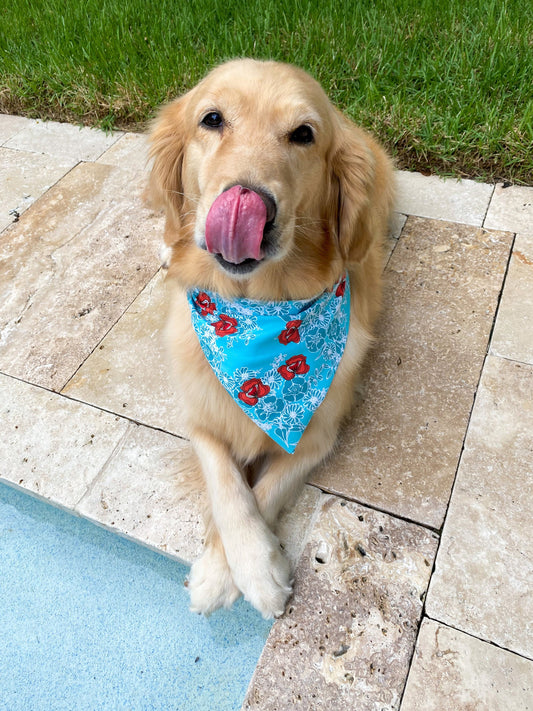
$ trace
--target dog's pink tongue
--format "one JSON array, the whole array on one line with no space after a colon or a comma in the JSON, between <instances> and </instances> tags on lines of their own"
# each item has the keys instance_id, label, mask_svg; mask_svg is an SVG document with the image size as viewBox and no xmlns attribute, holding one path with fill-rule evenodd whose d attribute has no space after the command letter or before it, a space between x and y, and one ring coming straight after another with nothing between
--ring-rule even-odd
<instances>
[{"instance_id":1,"label":"dog's pink tongue","mask_svg":"<svg viewBox=\"0 0 533 711\"><path fill-rule=\"evenodd\" d=\"M261 246L267 214L266 206L262 198L254 191L237 185L219 195L212 205L206 218L205 235L207 249L210 253L219 254L227 261L238 264L249 258L259 261L262 257Z\"/></svg>"}]
</instances>

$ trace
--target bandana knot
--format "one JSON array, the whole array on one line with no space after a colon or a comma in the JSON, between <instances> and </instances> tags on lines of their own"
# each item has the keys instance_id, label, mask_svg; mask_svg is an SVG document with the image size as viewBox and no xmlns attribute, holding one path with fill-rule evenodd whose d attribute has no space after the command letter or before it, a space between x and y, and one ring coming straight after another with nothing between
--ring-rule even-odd
<instances>
[{"instance_id":1,"label":"bandana knot","mask_svg":"<svg viewBox=\"0 0 533 711\"><path fill-rule=\"evenodd\" d=\"M343 354L347 339L350 311L350 290L348 276L343 277L332 287L313 299L272 302L243 299L228 300L217 294L197 289L188 291L192 323L205 356L220 382L236 403L255 423L285 450L293 453L314 412L325 398Z\"/></svg>"}]
</instances>

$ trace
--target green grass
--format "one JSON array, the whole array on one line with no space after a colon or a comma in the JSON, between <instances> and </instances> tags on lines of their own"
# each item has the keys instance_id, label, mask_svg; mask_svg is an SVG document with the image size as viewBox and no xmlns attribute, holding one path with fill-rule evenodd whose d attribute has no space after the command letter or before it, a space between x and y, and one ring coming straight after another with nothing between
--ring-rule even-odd
<instances>
[{"instance_id":1,"label":"green grass","mask_svg":"<svg viewBox=\"0 0 533 711\"><path fill-rule=\"evenodd\" d=\"M315 3L292 0L9 0L0 11L0 111L115 128L141 129L160 104L191 87L215 64L237 55L288 61L303 66L321 82L334 102L383 141L396 158L399 167L443 174L533 184L533 16L531 0L325 0Z\"/></svg>"}]
</instances>

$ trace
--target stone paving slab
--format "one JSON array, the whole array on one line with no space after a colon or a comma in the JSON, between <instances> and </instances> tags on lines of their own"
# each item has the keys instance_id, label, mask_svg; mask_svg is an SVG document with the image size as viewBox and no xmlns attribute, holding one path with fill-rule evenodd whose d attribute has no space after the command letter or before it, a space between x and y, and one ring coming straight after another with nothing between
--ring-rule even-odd
<instances>
[{"instance_id":1,"label":"stone paving slab","mask_svg":"<svg viewBox=\"0 0 533 711\"><path fill-rule=\"evenodd\" d=\"M401 213L423 217L443 220L477 226L482 226L494 188L490 185L468 180L442 179L436 176L427 177L419 173L413 173L400 170L397 174L397 182L398 186L396 208ZM510 229L499 227L498 229Z\"/></svg>"},{"instance_id":2,"label":"stone paving slab","mask_svg":"<svg viewBox=\"0 0 533 711\"><path fill-rule=\"evenodd\" d=\"M505 225L504 229L518 233L533 235L533 187L521 186L506 186L498 183L495 188L493 197L490 204L484 224L489 229L501 229L501 225Z\"/></svg>"},{"instance_id":3,"label":"stone paving slab","mask_svg":"<svg viewBox=\"0 0 533 711\"><path fill-rule=\"evenodd\" d=\"M161 219L155 219L140 203L141 181L133 182L130 175L110 166L82 162L39 200L18 222L0 236L0 371L51 389L61 390L158 269L157 247L161 228Z\"/></svg>"},{"instance_id":4,"label":"stone paving slab","mask_svg":"<svg viewBox=\"0 0 533 711\"><path fill-rule=\"evenodd\" d=\"M438 221L409 217L387 268L384 312L377 336L377 344L362 375L363 395L343 431L339 445L332 458L313 475L312 481L326 491L351 498L437 529L442 526L475 393L484 359L512 242L512 234Z\"/></svg>"},{"instance_id":5,"label":"stone paving slab","mask_svg":"<svg viewBox=\"0 0 533 711\"><path fill-rule=\"evenodd\" d=\"M189 563L197 557L201 549L203 529L200 519L200 501L197 495L180 494L176 484L176 474L186 461L188 453L188 443L171 435L134 424L130 424L126 435L103 470L76 506L75 511L86 518L155 549Z\"/></svg>"},{"instance_id":6,"label":"stone paving slab","mask_svg":"<svg viewBox=\"0 0 533 711\"><path fill-rule=\"evenodd\" d=\"M6 114L0 114L0 145L2 145L18 133L23 129L28 127L30 123L34 123L34 121L25 117Z\"/></svg>"},{"instance_id":7,"label":"stone paving slab","mask_svg":"<svg viewBox=\"0 0 533 711\"><path fill-rule=\"evenodd\" d=\"M517 235L515 242L503 293L499 308L491 344L491 353L501 356L533 365L533 236Z\"/></svg>"},{"instance_id":8,"label":"stone paving slab","mask_svg":"<svg viewBox=\"0 0 533 711\"><path fill-rule=\"evenodd\" d=\"M16 151L5 148L0 148L0 183L2 187L0 194L0 231L17 221L20 216L42 195L73 168L76 163L72 160L22 151Z\"/></svg>"},{"instance_id":9,"label":"stone paving slab","mask_svg":"<svg viewBox=\"0 0 533 711\"><path fill-rule=\"evenodd\" d=\"M145 173L148 176L148 144L146 136L142 134L132 133L127 133L122 136L98 158L97 162L119 167L123 170L130 170L139 174Z\"/></svg>"},{"instance_id":10,"label":"stone paving slab","mask_svg":"<svg viewBox=\"0 0 533 711\"><path fill-rule=\"evenodd\" d=\"M151 426L182 436L187 435L181 407L181 396L174 390L169 364L164 353L163 334L167 310L167 291L163 273L159 271L61 392L70 396Z\"/></svg>"},{"instance_id":11,"label":"stone paving slab","mask_svg":"<svg viewBox=\"0 0 533 711\"><path fill-rule=\"evenodd\" d=\"M34 120L30 122L3 144L7 147L19 150L45 154L65 159L70 159L76 161L94 161L111 146L115 143L122 134L121 132L105 133L96 129L49 121Z\"/></svg>"},{"instance_id":12,"label":"stone paving slab","mask_svg":"<svg viewBox=\"0 0 533 711\"><path fill-rule=\"evenodd\" d=\"M398 708L416 638L416 633L437 544L437 536L426 529L330 496L323 496L319 513L296 571L295 592L284 617L275 623L249 688L243 708L265 711L283 711L294 708L311 709L355 709L361 711Z\"/></svg>"},{"instance_id":13,"label":"stone paving slab","mask_svg":"<svg viewBox=\"0 0 533 711\"><path fill-rule=\"evenodd\" d=\"M0 478L9 483L14 484L68 509L73 509L105 464L126 433L128 422L94 408L70 401L66 398L12 378L0 374L0 420L2 424L2 435L0 439Z\"/></svg>"},{"instance_id":14,"label":"stone paving slab","mask_svg":"<svg viewBox=\"0 0 533 711\"><path fill-rule=\"evenodd\" d=\"M489 356L485 366L471 419L464 450L442 536L442 540L426 604L428 615L432 618L508 649L533 658L533 549L532 528L533 492L533 367Z\"/></svg>"},{"instance_id":15,"label":"stone paving slab","mask_svg":"<svg viewBox=\"0 0 533 711\"><path fill-rule=\"evenodd\" d=\"M455 711L531 711L533 702L533 662L481 641L431 620L425 619L422 624L413 661L400 711L441 711L448 709Z\"/></svg>"}]
</instances>

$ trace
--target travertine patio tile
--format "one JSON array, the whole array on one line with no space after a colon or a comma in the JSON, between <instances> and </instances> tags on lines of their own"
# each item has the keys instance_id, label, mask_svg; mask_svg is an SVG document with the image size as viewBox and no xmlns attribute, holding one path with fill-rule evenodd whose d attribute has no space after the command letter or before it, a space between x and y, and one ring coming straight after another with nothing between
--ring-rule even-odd
<instances>
[{"instance_id":1,"label":"travertine patio tile","mask_svg":"<svg viewBox=\"0 0 533 711\"><path fill-rule=\"evenodd\" d=\"M489 356L485 366L470 424L464 450L443 532L441 545L427 600L427 612L430 617L516 652L533 658L533 544L531 530L533 501L533 367Z\"/></svg>"},{"instance_id":2,"label":"travertine patio tile","mask_svg":"<svg viewBox=\"0 0 533 711\"><path fill-rule=\"evenodd\" d=\"M384 312L378 331L378 340L362 377L364 395L357 404L343 432L336 452L314 475L312 481L327 491L351 498L436 528L442 525L487 345L512 239L511 233L488 232L483 229L410 217L387 268Z\"/></svg>"},{"instance_id":3,"label":"travertine patio tile","mask_svg":"<svg viewBox=\"0 0 533 711\"><path fill-rule=\"evenodd\" d=\"M397 171L397 193L396 208L399 212L411 215L443 220L476 226L482 226L494 187L490 185L480 183L470 180L443 179L436 176L424 176L419 173L412 173L404 171Z\"/></svg>"},{"instance_id":4,"label":"travertine patio tile","mask_svg":"<svg viewBox=\"0 0 533 711\"><path fill-rule=\"evenodd\" d=\"M27 128L34 121L21 116L5 114L0 114L0 145L2 145L8 140L18 133L24 128Z\"/></svg>"},{"instance_id":5,"label":"travertine patio tile","mask_svg":"<svg viewBox=\"0 0 533 711\"><path fill-rule=\"evenodd\" d=\"M135 420L182 436L186 435L180 397L174 388L163 345L163 332L167 310L167 291L163 273L159 272L147 286L63 390L65 394Z\"/></svg>"},{"instance_id":6,"label":"travertine patio tile","mask_svg":"<svg viewBox=\"0 0 533 711\"><path fill-rule=\"evenodd\" d=\"M533 364L533 236L518 235L515 242L503 293L499 308L491 345L491 353L511 359Z\"/></svg>"},{"instance_id":7,"label":"travertine patio tile","mask_svg":"<svg viewBox=\"0 0 533 711\"><path fill-rule=\"evenodd\" d=\"M143 544L190 563L201 554L205 530L202 516L203 494L190 489L182 480L182 472L189 468L189 443L181 438L132 423L127 433L102 472L94 481L76 507L77 513ZM295 565L300 556L309 525L321 494L314 487L305 487L294 506L281 516L277 531L291 564Z\"/></svg>"},{"instance_id":8,"label":"travertine patio tile","mask_svg":"<svg viewBox=\"0 0 533 711\"><path fill-rule=\"evenodd\" d=\"M512 186L506 187L502 184L497 184L487 214L484 224L487 229L503 229L518 233L533 235L533 187L521 186Z\"/></svg>"},{"instance_id":9,"label":"travertine patio tile","mask_svg":"<svg viewBox=\"0 0 533 711\"><path fill-rule=\"evenodd\" d=\"M0 235L0 370L51 389L60 390L119 318L158 269L157 247L162 223L141 205L142 180L133 181L130 173L105 165L82 162L23 215L18 223Z\"/></svg>"},{"instance_id":10,"label":"travertine patio tile","mask_svg":"<svg viewBox=\"0 0 533 711\"><path fill-rule=\"evenodd\" d=\"M187 458L189 447L187 442L171 435L130 423L128 433L100 476L94 481L88 492L76 507L77 513L122 534L188 562L194 559L200 551L203 526L200 517L200 503L197 494L181 495L176 482L178 472Z\"/></svg>"},{"instance_id":11,"label":"travertine patio tile","mask_svg":"<svg viewBox=\"0 0 533 711\"><path fill-rule=\"evenodd\" d=\"M533 696L533 662L425 618L421 627L414 657L400 711L441 711L448 709L455 711L531 711Z\"/></svg>"},{"instance_id":12,"label":"travertine patio tile","mask_svg":"<svg viewBox=\"0 0 533 711\"><path fill-rule=\"evenodd\" d=\"M116 166L126 170L131 170L140 173L145 172L145 176L148 170L147 166L148 160L148 147L146 135L135 133L126 133L121 137L99 157L97 162Z\"/></svg>"},{"instance_id":13,"label":"travertine patio tile","mask_svg":"<svg viewBox=\"0 0 533 711\"><path fill-rule=\"evenodd\" d=\"M0 184L3 188L0 192L0 231L17 220L20 215L27 210L30 205L68 172L75 164L71 160L4 148L0 148Z\"/></svg>"},{"instance_id":14,"label":"travertine patio tile","mask_svg":"<svg viewBox=\"0 0 533 711\"><path fill-rule=\"evenodd\" d=\"M297 569L294 596L284 616L275 623L249 688L243 709L283 710L292 708L313 709L356 709L360 711L397 708L407 675L426 589L437 544L436 536L423 528L333 497L324 497L322 508Z\"/></svg>"},{"instance_id":15,"label":"travertine patio tile","mask_svg":"<svg viewBox=\"0 0 533 711\"><path fill-rule=\"evenodd\" d=\"M298 497L295 503L281 514L275 527L275 531L283 546L284 552L291 565L291 569L294 570L300 558L306 543L309 531L313 524L316 511L322 505L323 495L316 487L306 485Z\"/></svg>"},{"instance_id":16,"label":"travertine patio tile","mask_svg":"<svg viewBox=\"0 0 533 711\"><path fill-rule=\"evenodd\" d=\"M126 432L128 422L88 406L70 401L65 397L0 374L0 420L2 433L0 437L0 479L28 490L67 508L73 508L102 468Z\"/></svg>"},{"instance_id":17,"label":"travertine patio tile","mask_svg":"<svg viewBox=\"0 0 533 711\"><path fill-rule=\"evenodd\" d=\"M6 142L4 146L15 149L34 152L71 160L75 162L96 160L105 151L118 140L122 133L118 132L105 134L102 130L51 121L43 121L37 120L30 123Z\"/></svg>"},{"instance_id":18,"label":"travertine patio tile","mask_svg":"<svg viewBox=\"0 0 533 711\"><path fill-rule=\"evenodd\" d=\"M398 212L394 212L392 216L389 228L389 236L395 240L399 238L407 220L407 216Z\"/></svg>"}]
</instances>

